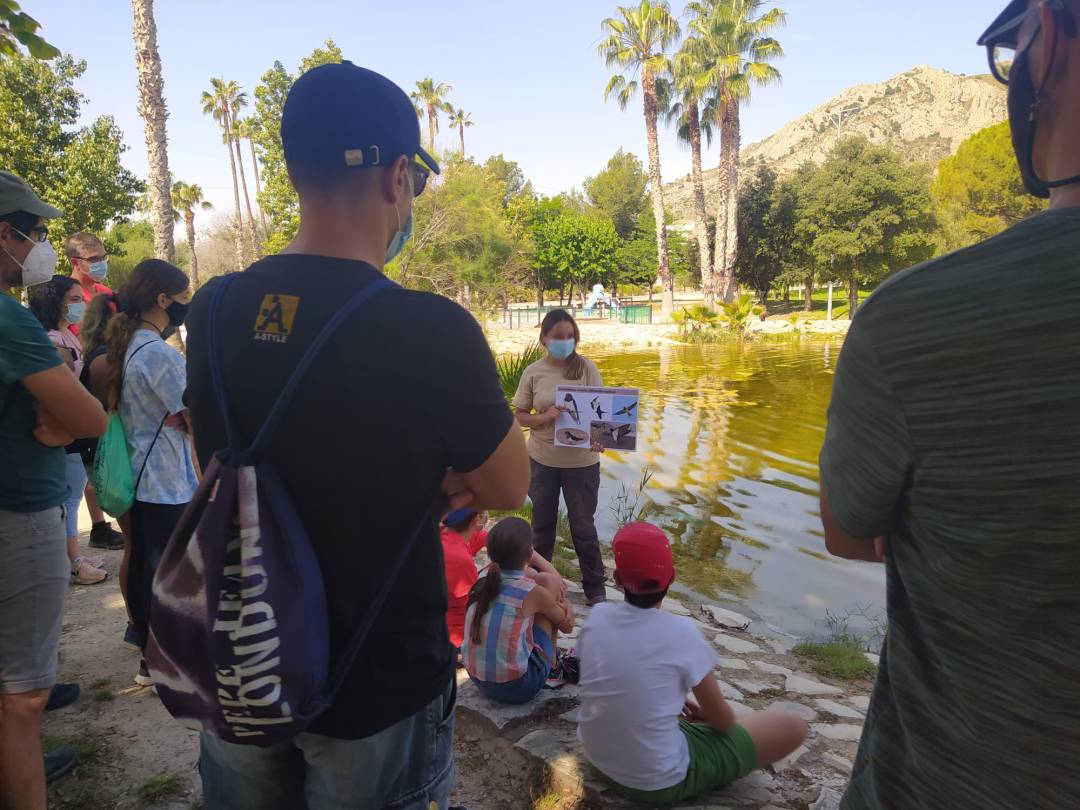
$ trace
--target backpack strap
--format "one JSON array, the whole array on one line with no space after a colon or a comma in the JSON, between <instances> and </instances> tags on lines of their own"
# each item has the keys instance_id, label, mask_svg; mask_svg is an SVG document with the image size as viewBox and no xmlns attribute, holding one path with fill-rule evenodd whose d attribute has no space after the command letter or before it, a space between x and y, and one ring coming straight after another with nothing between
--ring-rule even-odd
<instances>
[{"instance_id":1,"label":"backpack strap","mask_svg":"<svg viewBox=\"0 0 1080 810\"><path fill-rule=\"evenodd\" d=\"M218 284L210 305L208 332L208 356L212 386L225 428L228 452L239 452L238 431L232 419L225 387L219 336L219 313L227 290L240 274L232 273L223 277Z\"/></svg>"}]
</instances>

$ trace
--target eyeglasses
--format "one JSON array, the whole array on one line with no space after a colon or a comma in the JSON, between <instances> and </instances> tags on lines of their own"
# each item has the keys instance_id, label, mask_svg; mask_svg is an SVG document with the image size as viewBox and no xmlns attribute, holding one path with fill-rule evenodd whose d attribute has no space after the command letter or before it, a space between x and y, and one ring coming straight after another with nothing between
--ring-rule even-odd
<instances>
[{"instance_id":1,"label":"eyeglasses","mask_svg":"<svg viewBox=\"0 0 1080 810\"><path fill-rule=\"evenodd\" d=\"M431 173L428 169L413 161L410 165L413 171L413 178L414 182L413 195L414 198L419 197L425 189Z\"/></svg>"},{"instance_id":2,"label":"eyeglasses","mask_svg":"<svg viewBox=\"0 0 1080 810\"><path fill-rule=\"evenodd\" d=\"M46 242L48 238L48 228L44 226L37 226L30 228L28 233L24 233L12 225L12 229L20 234L23 238L40 243Z\"/></svg>"},{"instance_id":3,"label":"eyeglasses","mask_svg":"<svg viewBox=\"0 0 1080 810\"><path fill-rule=\"evenodd\" d=\"M1028 20L1038 15L1044 5L1057 14L1065 15L1067 29L1072 28L1072 21L1060 0L1044 0L1040 4L1030 7L985 36L984 40L988 53L988 60L991 73L996 80L1007 85L1018 50L1021 50L1020 35L1021 29ZM1030 36L1028 42L1024 42L1022 47L1028 47Z\"/></svg>"}]
</instances>

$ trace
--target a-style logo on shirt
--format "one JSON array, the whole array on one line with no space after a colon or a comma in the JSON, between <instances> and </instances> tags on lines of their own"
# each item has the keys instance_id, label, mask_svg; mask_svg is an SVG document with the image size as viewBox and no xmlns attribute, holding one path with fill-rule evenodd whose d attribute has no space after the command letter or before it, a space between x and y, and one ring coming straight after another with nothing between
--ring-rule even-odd
<instances>
[{"instance_id":1,"label":"a-style logo on shirt","mask_svg":"<svg viewBox=\"0 0 1080 810\"><path fill-rule=\"evenodd\" d=\"M254 333L254 339L279 343L285 343L291 333L295 316L300 300L298 296L271 294L266 294L263 299L256 318Z\"/></svg>"}]
</instances>

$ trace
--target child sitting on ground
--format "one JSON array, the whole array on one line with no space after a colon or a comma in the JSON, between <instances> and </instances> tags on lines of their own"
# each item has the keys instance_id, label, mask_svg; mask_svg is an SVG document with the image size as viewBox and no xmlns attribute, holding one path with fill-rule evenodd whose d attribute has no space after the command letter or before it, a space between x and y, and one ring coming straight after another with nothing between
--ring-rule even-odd
<instances>
[{"instance_id":1,"label":"child sitting on ground","mask_svg":"<svg viewBox=\"0 0 1080 810\"><path fill-rule=\"evenodd\" d=\"M488 533L484 529L487 519L486 513L463 507L448 513L443 520L442 539L447 587L448 604L446 620L451 644L459 651L463 642L468 596L479 576L474 561L475 555L486 546Z\"/></svg>"},{"instance_id":2,"label":"child sitting on ground","mask_svg":"<svg viewBox=\"0 0 1080 810\"><path fill-rule=\"evenodd\" d=\"M491 562L484 576L479 579L469 597L462 654L469 675L483 693L493 700L511 704L520 704L530 701L544 685L556 660L557 631L570 632L574 623L573 608L565 596L564 583L557 573L545 571L526 573L534 555L531 526L518 517L508 517L499 522L488 534L487 549Z\"/></svg>"},{"instance_id":3,"label":"child sitting on ground","mask_svg":"<svg viewBox=\"0 0 1080 810\"><path fill-rule=\"evenodd\" d=\"M619 531L612 542L616 581L624 590L625 602L596 605L584 625L579 642L581 661L581 703L578 735L588 760L604 780L630 800L656 805L679 802L726 785L756 769L780 760L798 747L808 734L807 724L793 712L773 709L742 714L737 722L732 708L724 699L713 671L720 659L691 619L660 611L659 607L676 575L668 540L660 529L645 523L632 523Z\"/></svg>"}]
</instances>

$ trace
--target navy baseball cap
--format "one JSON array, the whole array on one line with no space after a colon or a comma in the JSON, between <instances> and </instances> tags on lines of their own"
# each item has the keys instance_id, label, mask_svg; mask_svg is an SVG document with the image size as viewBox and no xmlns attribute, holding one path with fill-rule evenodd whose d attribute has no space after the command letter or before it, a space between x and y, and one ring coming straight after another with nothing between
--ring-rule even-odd
<instances>
[{"instance_id":1,"label":"navy baseball cap","mask_svg":"<svg viewBox=\"0 0 1080 810\"><path fill-rule=\"evenodd\" d=\"M438 164L420 145L420 126L413 104L403 90L385 76L347 61L317 66L300 76L290 90L284 105L280 132L287 163L327 169L387 167L402 154L436 174L441 173Z\"/></svg>"}]
</instances>

